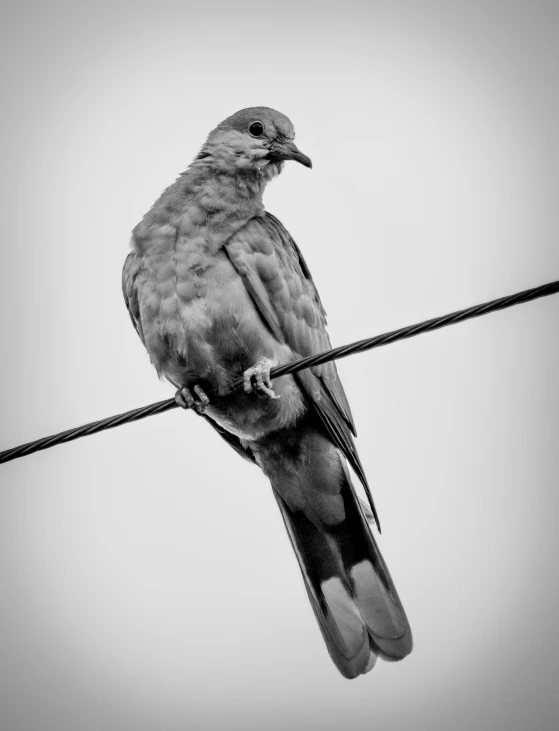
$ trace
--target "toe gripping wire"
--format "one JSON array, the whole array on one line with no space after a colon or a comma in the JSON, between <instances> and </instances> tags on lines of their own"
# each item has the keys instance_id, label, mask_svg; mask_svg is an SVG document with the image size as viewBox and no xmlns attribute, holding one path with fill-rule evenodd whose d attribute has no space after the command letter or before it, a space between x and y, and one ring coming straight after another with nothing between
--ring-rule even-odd
<instances>
[{"instance_id":1,"label":"toe gripping wire","mask_svg":"<svg viewBox=\"0 0 559 731\"><path fill-rule=\"evenodd\" d=\"M373 349L484 315L554 294L559 293L559 280L468 308L336 348L274 368L270 374L272 379L331 361ZM75 428L0 452L0 464L86 436L171 410L178 406L174 397ZM232 389L243 387L243 378L234 382Z\"/></svg>"}]
</instances>

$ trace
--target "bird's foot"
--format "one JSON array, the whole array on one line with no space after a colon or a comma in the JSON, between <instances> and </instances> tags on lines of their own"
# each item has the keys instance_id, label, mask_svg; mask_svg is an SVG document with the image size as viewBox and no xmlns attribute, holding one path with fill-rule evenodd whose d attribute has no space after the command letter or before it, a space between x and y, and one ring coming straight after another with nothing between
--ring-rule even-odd
<instances>
[{"instance_id":1,"label":"bird's foot","mask_svg":"<svg viewBox=\"0 0 559 731\"><path fill-rule=\"evenodd\" d=\"M270 375L271 369L277 365L277 361L264 358L244 372L244 389L246 393L250 393L254 391L264 394L273 399L278 399L281 397L273 391Z\"/></svg>"},{"instance_id":2,"label":"bird's foot","mask_svg":"<svg viewBox=\"0 0 559 731\"><path fill-rule=\"evenodd\" d=\"M175 395L175 402L181 407L185 409L192 409L192 408L200 414L204 414L206 408L210 402L208 397L199 385L195 385L191 388L185 387L178 389Z\"/></svg>"}]
</instances>

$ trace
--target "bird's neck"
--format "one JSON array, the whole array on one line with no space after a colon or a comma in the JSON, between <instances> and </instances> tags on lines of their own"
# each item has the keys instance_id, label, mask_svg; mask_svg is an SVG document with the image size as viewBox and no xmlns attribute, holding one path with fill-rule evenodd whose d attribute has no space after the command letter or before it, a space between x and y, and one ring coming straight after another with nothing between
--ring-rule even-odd
<instances>
[{"instance_id":1,"label":"bird's neck","mask_svg":"<svg viewBox=\"0 0 559 731\"><path fill-rule=\"evenodd\" d=\"M193 185L188 186L190 194L199 205L210 214L217 211L226 209L232 206L242 208L263 208L262 197L267 181L262 175L252 172L246 172L233 174L218 172L209 167L198 167L191 171L195 173ZM184 175L188 176L190 170Z\"/></svg>"},{"instance_id":2,"label":"bird's neck","mask_svg":"<svg viewBox=\"0 0 559 731\"><path fill-rule=\"evenodd\" d=\"M218 200L223 194L227 198L235 197L240 202L257 202L262 206L262 195L267 184L282 171L282 162L272 162L264 160L253 162L249 165L243 163L243 158L232 160L225 157L219 157L203 149L184 175L191 176L197 183L201 181L205 190L212 188Z\"/></svg>"}]
</instances>

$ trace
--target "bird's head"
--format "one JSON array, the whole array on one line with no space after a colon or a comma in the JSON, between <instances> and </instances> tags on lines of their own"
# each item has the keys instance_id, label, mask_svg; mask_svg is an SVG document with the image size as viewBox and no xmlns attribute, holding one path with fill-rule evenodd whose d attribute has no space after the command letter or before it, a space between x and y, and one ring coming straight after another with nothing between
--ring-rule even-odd
<instances>
[{"instance_id":1,"label":"bird's head","mask_svg":"<svg viewBox=\"0 0 559 731\"><path fill-rule=\"evenodd\" d=\"M310 168L312 164L311 159L298 150L294 142L295 134L293 124L286 116L275 110L265 107L254 107L241 110L226 119L212 131L196 159L211 165L215 170L225 174L258 173L269 179L280 172L283 161L294 160Z\"/></svg>"}]
</instances>

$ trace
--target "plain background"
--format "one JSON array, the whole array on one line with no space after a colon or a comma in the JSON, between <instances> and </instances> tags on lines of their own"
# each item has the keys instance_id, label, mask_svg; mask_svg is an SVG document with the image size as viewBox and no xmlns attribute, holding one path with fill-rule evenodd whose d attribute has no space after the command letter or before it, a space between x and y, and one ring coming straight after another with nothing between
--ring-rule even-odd
<instances>
[{"instance_id":1,"label":"plain background","mask_svg":"<svg viewBox=\"0 0 559 731\"><path fill-rule=\"evenodd\" d=\"M340 362L340 370L358 423L359 447L383 523L382 547L414 628L415 652L401 664L379 663L372 673L350 683L338 675L326 653L267 481L192 414L176 411L0 466L0 726L7 731L176 731L180 729L535 730L556 729L559 724L558 415L558 295ZM131 230L159 194L193 158L211 128L239 108L263 104L279 109L295 122L299 147L315 161L312 172L292 163L266 192L266 206L284 222L305 253L329 315L333 342L342 344L559 278L559 7L556 2L297 2L140 2L5 2L0 33L2 114L0 118L1 236L1 449L173 395L171 387L158 381L124 308L119 281Z\"/></svg>"}]
</instances>

